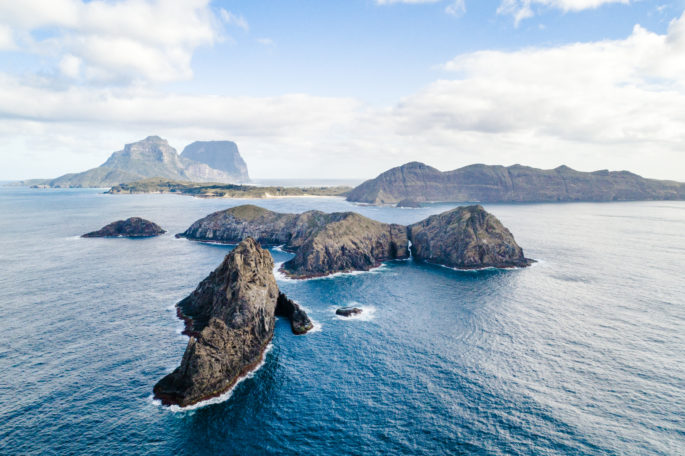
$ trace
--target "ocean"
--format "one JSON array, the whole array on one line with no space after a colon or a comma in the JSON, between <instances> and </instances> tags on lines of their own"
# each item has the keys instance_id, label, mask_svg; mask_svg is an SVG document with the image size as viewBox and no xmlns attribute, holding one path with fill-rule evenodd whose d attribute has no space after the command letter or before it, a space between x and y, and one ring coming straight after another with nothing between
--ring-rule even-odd
<instances>
[{"instance_id":1,"label":"ocean","mask_svg":"<svg viewBox=\"0 0 685 456\"><path fill-rule=\"evenodd\" d=\"M207 454L425 455L458 454L507 455L683 455L685 447L685 202L485 204L512 232L527 256L539 261L527 269L462 272L407 260L390 262L371 272L300 281L277 278L282 291L305 307L317 329L304 336L293 336L287 320L278 320L272 344L262 366L218 402L190 410L167 409L152 400L152 385L178 365L187 342L173 307L219 264L231 247L173 238L201 216L236 205L250 203L283 212L355 210L375 220L408 224L456 206L436 203L420 209L357 206L337 198L300 198L257 200L202 199L173 195L104 195L101 190L0 187L0 442L0 454L36 455ZM77 236L130 215L144 217L161 225L169 233L152 239L82 239ZM350 305L364 308L361 318L345 319L335 316L335 308ZM285 262L291 255L272 248L275 262Z\"/></svg>"}]
</instances>

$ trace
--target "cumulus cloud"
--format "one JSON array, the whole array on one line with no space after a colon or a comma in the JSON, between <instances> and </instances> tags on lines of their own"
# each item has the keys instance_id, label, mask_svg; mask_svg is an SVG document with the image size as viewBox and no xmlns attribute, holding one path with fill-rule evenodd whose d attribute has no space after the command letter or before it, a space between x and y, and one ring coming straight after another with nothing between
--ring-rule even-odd
<instances>
[{"instance_id":1,"label":"cumulus cloud","mask_svg":"<svg viewBox=\"0 0 685 456\"><path fill-rule=\"evenodd\" d=\"M0 47L8 33L18 36L17 45L23 51L54 59L64 75L76 75L74 59L81 60L83 76L96 80L133 80L166 81L191 78L192 74L190 63L193 52L199 46L210 45L221 39L221 28L209 5L209 0L123 0L118 2L70 0L24 0L20 1L0 1Z\"/></svg>"},{"instance_id":2,"label":"cumulus cloud","mask_svg":"<svg viewBox=\"0 0 685 456\"><path fill-rule=\"evenodd\" d=\"M606 4L615 3L628 4L631 0L503 0L497 11L500 14L511 14L514 18L516 24L525 19L534 16L536 8L552 8L559 9L565 12L573 11L575 12L588 9L594 9Z\"/></svg>"},{"instance_id":3,"label":"cumulus cloud","mask_svg":"<svg viewBox=\"0 0 685 456\"><path fill-rule=\"evenodd\" d=\"M166 137L178 148L196 139L236 139L255 176L264 177L315 175L325 177L367 176L417 158L445 170L476 162L499 164L521 163L550 168L564 163L579 169L630 169L651 177L682 179L685 175L685 58L685 15L671 23L666 34L653 33L637 25L626 39L521 49L516 51L482 51L459 55L443 65L445 77L387 107L370 106L356 99L291 94L273 97L238 97L166 94L141 85L116 89L86 86L58 90L13 76L0 75L0 154L3 164L12 163L13 149L42 155L38 163L54 166L48 176L84 168L84 155L92 167L102 162L112 150L152 133ZM64 157L76 156L74 152L51 159L55 150L85 151L80 161L64 163ZM79 67L65 60L65 73Z\"/></svg>"}]
</instances>

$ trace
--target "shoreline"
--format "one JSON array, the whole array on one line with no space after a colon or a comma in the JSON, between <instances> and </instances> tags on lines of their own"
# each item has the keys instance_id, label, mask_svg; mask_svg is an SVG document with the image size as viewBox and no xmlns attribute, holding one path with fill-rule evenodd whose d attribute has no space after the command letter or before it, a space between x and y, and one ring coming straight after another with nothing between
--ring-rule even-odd
<instances>
[{"instance_id":1,"label":"shoreline","mask_svg":"<svg viewBox=\"0 0 685 456\"><path fill-rule=\"evenodd\" d=\"M266 356L273 348L273 336L261 347L259 357L252 363L246 366L231 380L227 386L196 401L182 406L177 403L167 403L153 391L152 400L157 405L174 413L193 411L206 406L222 403L228 400L239 383L253 376L266 363Z\"/></svg>"}]
</instances>

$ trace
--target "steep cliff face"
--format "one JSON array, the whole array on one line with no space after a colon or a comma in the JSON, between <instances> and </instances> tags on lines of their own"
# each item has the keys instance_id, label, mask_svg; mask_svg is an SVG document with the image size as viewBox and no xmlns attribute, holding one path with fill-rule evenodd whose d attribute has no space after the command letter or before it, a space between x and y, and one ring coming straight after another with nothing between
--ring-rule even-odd
<instances>
[{"instance_id":1,"label":"steep cliff face","mask_svg":"<svg viewBox=\"0 0 685 456\"><path fill-rule=\"evenodd\" d=\"M186 319L187 331L190 338L180 366L157 383L154 388L154 395L165 404L190 405L207 398L219 395L229 389L241 375L258 364L266 346L273 336L276 306L279 293L273 274L273 261L268 251L261 249L253 239L247 238L227 255L222 264L205 279L190 296L178 303L178 308Z\"/></svg>"},{"instance_id":2,"label":"steep cliff face","mask_svg":"<svg viewBox=\"0 0 685 456\"><path fill-rule=\"evenodd\" d=\"M412 254L414 259L461 269L469 269L489 267L503 268L528 266L532 261L525 258L523 252L508 229L493 215L484 210L479 204L474 206L460 207L428 218L408 227L409 237L412 243Z\"/></svg>"},{"instance_id":3,"label":"steep cliff face","mask_svg":"<svg viewBox=\"0 0 685 456\"><path fill-rule=\"evenodd\" d=\"M286 274L300 278L321 276L333 273L369 269L386 260L408 258L406 229L399 225L391 225L375 221L351 212L329 214L318 211L310 211L300 214L280 214L250 204L217 212L195 222L185 232L178 235L189 239L231 243L236 243L249 236L254 238L263 245L284 245L285 249L296 253L296 257L282 265Z\"/></svg>"},{"instance_id":4,"label":"steep cliff face","mask_svg":"<svg viewBox=\"0 0 685 456\"><path fill-rule=\"evenodd\" d=\"M240 154L236 143L231 141L197 141L184 148L181 157L209 165L211 168L222 171L232 178L235 183L250 182L247 166Z\"/></svg>"},{"instance_id":5,"label":"steep cliff face","mask_svg":"<svg viewBox=\"0 0 685 456\"><path fill-rule=\"evenodd\" d=\"M408 243L406 227L399 225L381 223L351 212L329 214L328 221L324 227L311 235L297 248L295 257L283 265L284 272L293 278L305 278L323 276L338 272L365 271L377 266L384 261L408 258L409 254L407 247Z\"/></svg>"},{"instance_id":6,"label":"steep cliff face","mask_svg":"<svg viewBox=\"0 0 685 456\"><path fill-rule=\"evenodd\" d=\"M576 171L566 166L545 170L519 165L506 167L477 164L451 171L443 172L418 162L412 162L385 172L350 191L347 197L349 201L377 204L393 204L406 199L425 201L531 202L536 201L604 201L685 199L685 183L647 179L626 171L614 172L603 170L590 173Z\"/></svg>"},{"instance_id":7,"label":"steep cliff face","mask_svg":"<svg viewBox=\"0 0 685 456\"><path fill-rule=\"evenodd\" d=\"M116 221L109 224L99 230L81 235L85 238L100 237L150 237L160 235L166 232L158 225L153 222L137 217L132 217L125 220Z\"/></svg>"}]
</instances>

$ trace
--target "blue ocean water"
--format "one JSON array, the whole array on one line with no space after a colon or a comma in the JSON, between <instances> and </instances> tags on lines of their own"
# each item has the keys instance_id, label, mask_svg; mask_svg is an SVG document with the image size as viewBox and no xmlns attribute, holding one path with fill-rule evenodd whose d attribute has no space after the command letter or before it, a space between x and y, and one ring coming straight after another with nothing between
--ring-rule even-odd
<instances>
[{"instance_id":1,"label":"blue ocean water","mask_svg":"<svg viewBox=\"0 0 685 456\"><path fill-rule=\"evenodd\" d=\"M173 195L103 195L97 190L42 190L4 187L0 189L0 395L0 453L30 455L97 454L227 454L360 454L427 455L450 454L553 455L684 454L685 446L685 202L665 202L486 205L513 233L528 256L540 262L523 270L464 272L406 261L391 262L369 273L305 281L278 280L283 291L303 305L317 324L317 331L304 336L293 336L286 321L278 320L271 350L259 370L238 385L226 402L176 413L151 401L151 389L157 380L178 365L187 341L172 307L217 266L231 247L197 243L173 238L195 220L215 210L249 202L282 212L355 210L380 221L410 223L453 206L442 204L415 210L354 206L340 199L205 200ZM170 233L155 239L79 239L78 235L134 214L160 223ZM334 316L336 306L355 305L367 309L363 318L347 320ZM285 261L290 255L274 250L275 261Z\"/></svg>"}]
</instances>

